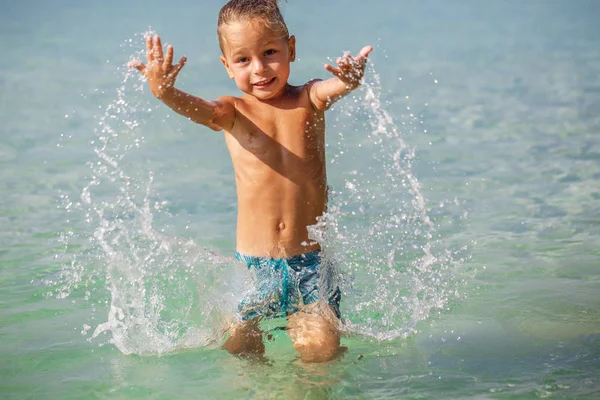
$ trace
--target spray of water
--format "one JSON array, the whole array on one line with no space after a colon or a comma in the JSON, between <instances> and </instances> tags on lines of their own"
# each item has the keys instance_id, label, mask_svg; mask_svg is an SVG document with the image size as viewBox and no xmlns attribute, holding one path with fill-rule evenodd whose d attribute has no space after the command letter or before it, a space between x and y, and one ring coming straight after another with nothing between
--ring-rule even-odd
<instances>
[{"instance_id":1,"label":"spray of water","mask_svg":"<svg viewBox=\"0 0 600 400\"><path fill-rule=\"evenodd\" d=\"M96 119L97 125L92 142L95 158L88 163L90 175L77 200L61 193L61 204L67 211L78 210L84 218L79 232L67 232L60 236L67 250L74 241L82 248L65 252L62 273L53 293L61 299L82 288L96 315L105 315L89 336L92 326L85 324L82 332L92 340L109 333L109 341L125 354L158 354L219 343L241 299L247 294L249 276L232 259L200 247L191 240L166 235L154 226L156 217L164 213L164 204L152 190L153 175L150 170L135 175L136 168L127 162L128 154L144 145L144 120L149 118L150 106L141 94L145 85L138 75L122 67L119 71L123 79L114 99ZM342 288L344 325L347 332L381 340L405 337L415 332L417 323L429 317L433 310L443 310L453 298L460 298L460 284L452 254L436 245L434 224L430 219L419 182L411 170L416 151L407 145L392 118L381 104L381 83L371 63L367 80L353 101L346 102L329 132L338 130L339 142L330 152L331 162L344 170L344 182L332 191L328 210L316 225L310 228L311 238L322 244L324 256ZM135 43L130 40L123 46L130 52Z\"/></svg>"},{"instance_id":2,"label":"spray of water","mask_svg":"<svg viewBox=\"0 0 600 400\"><path fill-rule=\"evenodd\" d=\"M343 311L346 331L382 341L406 337L416 332L418 323L430 317L433 312L441 312L463 296L464 282L461 261L456 261L456 253L445 249L428 214L427 204L419 180L411 173L416 153L405 141L394 120L382 104L382 84L373 64L370 62L361 93L343 104L338 117L330 132L337 130L338 140L331 152L332 163L345 170L342 174L345 179L331 193L328 211L311 230L312 238L323 244L325 256L330 260L343 292ZM422 119L411 112L408 105L406 115L402 115L401 125L410 135L422 128Z\"/></svg>"},{"instance_id":3,"label":"spray of water","mask_svg":"<svg viewBox=\"0 0 600 400\"><path fill-rule=\"evenodd\" d=\"M95 316L98 303L107 309L107 320L97 324L89 339L95 339L109 333L109 341L125 354L159 354L176 351L182 348L204 346L219 342L235 313L236 307L245 290L243 269L231 259L199 247L191 240L167 235L154 227L154 218L164 213L165 202L158 200L152 190L153 174L151 170L135 174L139 169L127 161L127 156L144 144L144 119L148 118L152 108L141 94L145 85L138 73L123 66L118 69L123 81L116 91L116 97L96 118L97 125L91 145L96 157L87 163L90 175L77 200L65 193L61 193L61 202L66 211L80 211L84 223L80 232L63 232L61 239L67 248L75 241L84 248L72 254L65 254L66 260L54 294L61 298L68 297L74 290L85 289L85 300L91 302ZM87 334L92 327L86 323L82 333ZM232 275L231 269L236 268L239 272Z\"/></svg>"}]
</instances>

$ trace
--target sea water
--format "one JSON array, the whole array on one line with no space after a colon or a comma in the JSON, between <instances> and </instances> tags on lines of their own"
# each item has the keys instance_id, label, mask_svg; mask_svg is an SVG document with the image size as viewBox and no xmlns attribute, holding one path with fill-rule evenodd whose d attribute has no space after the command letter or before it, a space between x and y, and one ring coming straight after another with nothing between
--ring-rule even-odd
<instances>
[{"instance_id":1,"label":"sea water","mask_svg":"<svg viewBox=\"0 0 600 400\"><path fill-rule=\"evenodd\" d=\"M4 64L0 107L3 122L0 148L3 233L0 237L3 358L0 390L5 398L592 398L598 395L599 355L598 188L600 53L596 3L454 4L379 1L375 4L291 2L283 6L291 31L297 35L299 59L293 66L292 84L327 75L320 67L328 58L370 43L375 46L364 85L327 114L328 179L331 187L328 211L311 232L336 267L343 293L345 355L325 365L300 364L279 320L264 326L270 335L265 361L238 360L218 348L248 278L234 261L235 197L232 168L221 136L184 120L153 99L138 74L123 68L126 61L143 53L143 34L150 26L190 60L179 78L180 88L210 98L237 91L220 67L213 23L220 4L181 3L176 9L150 3L28 4L6 5L2 49L14 63Z\"/></svg>"},{"instance_id":2,"label":"sea water","mask_svg":"<svg viewBox=\"0 0 600 400\"><path fill-rule=\"evenodd\" d=\"M231 322L238 318L236 305L246 296L253 296L245 288L252 287L251 274L229 257L219 255L213 250L199 247L193 240L164 234L153 222L168 202L157 199L152 187L154 172L140 170L126 161L129 151L144 147L145 124L153 121L152 109L138 72L119 67L123 79L114 99L96 118L95 138L89 142L96 156L86 164L90 169L87 182L75 200L66 193L61 194L62 206L67 212L77 214L87 227L81 231L71 230L59 236L67 255L56 255L63 262L59 280L49 280L59 298L65 298L81 287L96 314L96 296L109 294L107 320L97 325L90 339L102 333L111 333L109 341L125 354L159 355L191 346L196 347L219 343ZM371 63L361 92L353 96L331 129L338 129L339 143L331 148L332 168L341 167L357 157L363 160L363 165L353 165L340 189L332 189L328 209L315 225L308 227L310 238L322 244L324 262L334 270L323 272L322 279L333 279L345 298L343 332L381 341L407 337L416 332L416 324L430 316L432 310L445 310L452 299L461 297L458 282L462 266L453 259L454 251L433 248L439 238L429 214L419 182L410 170L415 151L406 144L393 119L382 106L379 76ZM366 133L365 139L353 149L344 139L348 130ZM408 130L419 129L420 119L410 112L404 123ZM73 255L69 250L73 241L87 243ZM135 43L141 48L145 36L155 32L144 32ZM139 50L132 55L133 60L144 55ZM136 178L129 170L143 173ZM84 324L84 333L92 326Z\"/></svg>"}]
</instances>

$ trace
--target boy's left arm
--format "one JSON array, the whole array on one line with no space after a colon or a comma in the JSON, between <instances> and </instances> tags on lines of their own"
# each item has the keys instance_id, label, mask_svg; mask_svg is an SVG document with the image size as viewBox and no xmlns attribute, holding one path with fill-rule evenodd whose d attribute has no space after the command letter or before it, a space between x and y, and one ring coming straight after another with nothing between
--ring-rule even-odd
<instances>
[{"instance_id":1,"label":"boy's left arm","mask_svg":"<svg viewBox=\"0 0 600 400\"><path fill-rule=\"evenodd\" d=\"M352 57L348 52L344 56L336 60L337 67L327 64L324 68L335 76L325 81L319 81L311 85L309 93L311 102L319 110L326 110L335 102L359 86L363 77L368 55L372 50L372 46L364 46L357 57Z\"/></svg>"}]
</instances>

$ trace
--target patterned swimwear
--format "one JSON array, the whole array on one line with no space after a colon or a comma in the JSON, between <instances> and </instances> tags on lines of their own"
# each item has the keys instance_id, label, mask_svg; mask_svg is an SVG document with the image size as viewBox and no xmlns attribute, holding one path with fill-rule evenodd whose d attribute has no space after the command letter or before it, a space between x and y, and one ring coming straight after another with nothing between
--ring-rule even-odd
<instances>
[{"instance_id":1,"label":"patterned swimwear","mask_svg":"<svg viewBox=\"0 0 600 400\"><path fill-rule=\"evenodd\" d=\"M341 293L339 287L332 288L331 279L321 279L321 260L320 249L312 252L283 259L277 259L243 255L236 252L236 259L244 264L254 273L256 278L254 286L248 295L240 302L238 309L244 321L260 316L271 318L281 317L295 313L304 305L319 301L319 283L325 285L323 293L327 294L328 302L332 307L337 317L340 318L339 305L340 307ZM331 274L331 268L326 268L324 273Z\"/></svg>"}]
</instances>

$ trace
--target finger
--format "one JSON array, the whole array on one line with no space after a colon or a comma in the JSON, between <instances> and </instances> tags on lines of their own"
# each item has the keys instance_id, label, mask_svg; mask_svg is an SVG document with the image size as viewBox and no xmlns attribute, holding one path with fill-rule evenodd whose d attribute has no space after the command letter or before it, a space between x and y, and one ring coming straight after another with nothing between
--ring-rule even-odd
<instances>
[{"instance_id":1,"label":"finger","mask_svg":"<svg viewBox=\"0 0 600 400\"><path fill-rule=\"evenodd\" d=\"M154 37L153 49L153 53L154 57L157 61L162 62L164 57L163 56L162 43L160 38L157 34Z\"/></svg>"},{"instance_id":2,"label":"finger","mask_svg":"<svg viewBox=\"0 0 600 400\"><path fill-rule=\"evenodd\" d=\"M169 75L172 79L176 78L179 73L184 66L187 61L187 57L183 56L178 63L173 69L173 70Z\"/></svg>"},{"instance_id":3,"label":"finger","mask_svg":"<svg viewBox=\"0 0 600 400\"><path fill-rule=\"evenodd\" d=\"M177 67L180 71L186 63L187 61L187 57L183 55L179 62L177 66Z\"/></svg>"},{"instance_id":4,"label":"finger","mask_svg":"<svg viewBox=\"0 0 600 400\"><path fill-rule=\"evenodd\" d=\"M345 68L349 64L349 60L345 57L338 57L336 60L336 64L341 68Z\"/></svg>"},{"instance_id":5,"label":"finger","mask_svg":"<svg viewBox=\"0 0 600 400\"><path fill-rule=\"evenodd\" d=\"M153 52L153 47L152 36L148 35L146 38L146 50L147 60L149 64L154 61Z\"/></svg>"},{"instance_id":6,"label":"finger","mask_svg":"<svg viewBox=\"0 0 600 400\"><path fill-rule=\"evenodd\" d=\"M354 63L354 59L351 54L350 52L344 52L344 54L342 58L342 63L341 65L346 68L352 66Z\"/></svg>"},{"instance_id":7,"label":"finger","mask_svg":"<svg viewBox=\"0 0 600 400\"><path fill-rule=\"evenodd\" d=\"M174 54L174 50L172 45L168 45L167 48L167 50L165 58L164 63L166 67L171 67L173 59Z\"/></svg>"},{"instance_id":8,"label":"finger","mask_svg":"<svg viewBox=\"0 0 600 400\"><path fill-rule=\"evenodd\" d=\"M360 51L358 56L354 59L358 61L366 58L372 52L373 48L373 47L369 45L364 47L360 50Z\"/></svg>"},{"instance_id":9,"label":"finger","mask_svg":"<svg viewBox=\"0 0 600 400\"><path fill-rule=\"evenodd\" d=\"M134 68L143 73L145 73L144 72L146 68L145 64L138 60L132 60L127 63L127 67L130 68Z\"/></svg>"},{"instance_id":10,"label":"finger","mask_svg":"<svg viewBox=\"0 0 600 400\"><path fill-rule=\"evenodd\" d=\"M339 74L340 76L341 72L339 68L336 68L329 64L325 64L324 66L325 70L326 70L334 75L338 76Z\"/></svg>"}]
</instances>

